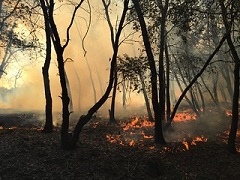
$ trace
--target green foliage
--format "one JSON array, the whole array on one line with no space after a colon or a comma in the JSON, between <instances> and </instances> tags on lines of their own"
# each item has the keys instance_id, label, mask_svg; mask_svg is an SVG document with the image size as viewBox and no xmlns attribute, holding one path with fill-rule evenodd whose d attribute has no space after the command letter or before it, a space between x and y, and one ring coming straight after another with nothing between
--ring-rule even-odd
<instances>
[{"instance_id":1,"label":"green foliage","mask_svg":"<svg viewBox=\"0 0 240 180\"><path fill-rule=\"evenodd\" d=\"M147 58L142 56L136 57L130 57L126 54L124 54L123 57L119 56L118 57L118 68L117 68L119 80L123 83L125 83L129 86L127 87L129 91L136 91L139 93L141 90L141 85L140 76L144 76L145 78L146 82L147 80L147 78L145 76L146 75L149 68ZM120 88L121 87L117 88L120 89Z\"/></svg>"}]
</instances>

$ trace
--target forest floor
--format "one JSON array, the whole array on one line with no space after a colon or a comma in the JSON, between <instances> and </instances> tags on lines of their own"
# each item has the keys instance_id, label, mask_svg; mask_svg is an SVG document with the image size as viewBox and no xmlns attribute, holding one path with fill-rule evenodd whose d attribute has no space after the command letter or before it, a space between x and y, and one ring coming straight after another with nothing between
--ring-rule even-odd
<instances>
[{"instance_id":1,"label":"forest floor","mask_svg":"<svg viewBox=\"0 0 240 180\"><path fill-rule=\"evenodd\" d=\"M166 145L155 145L153 138L153 124L145 121L143 117L134 117L124 118L118 121L118 124L108 124L107 119L95 119L86 125L80 136L78 147L74 150L63 150L60 145L60 135L59 128L56 127L53 133L49 134L41 133L42 123L38 121L38 115L33 113L24 113L4 115L0 115L0 179L5 180L24 179L22 180L43 179L49 180L54 179L58 180L93 179L113 180L118 179L133 179L137 180L142 179L206 179L240 179L240 133L238 133L237 142L238 153L234 154L229 154L226 148L227 133L229 129L230 120L230 116L224 115L220 117L217 113L209 112L199 119L186 121L180 121L173 123L172 128L164 133L167 143ZM185 116L180 117L184 120Z\"/></svg>"}]
</instances>

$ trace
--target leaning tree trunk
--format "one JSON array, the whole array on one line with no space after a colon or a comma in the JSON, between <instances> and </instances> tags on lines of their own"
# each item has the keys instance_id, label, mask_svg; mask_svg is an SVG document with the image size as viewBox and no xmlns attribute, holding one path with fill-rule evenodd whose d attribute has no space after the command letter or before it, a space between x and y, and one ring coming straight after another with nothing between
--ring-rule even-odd
<instances>
[{"instance_id":1,"label":"leaning tree trunk","mask_svg":"<svg viewBox=\"0 0 240 180\"><path fill-rule=\"evenodd\" d=\"M49 69L51 58L51 31L49 25L48 17L47 12L45 6L44 0L42 0L40 1L44 16L45 24L46 43L46 56L44 65L42 68L42 72L44 84L45 96L46 101L45 110L45 116L46 118L44 127L43 132L49 133L53 131L52 109L52 100L50 86L49 73Z\"/></svg>"},{"instance_id":2,"label":"leaning tree trunk","mask_svg":"<svg viewBox=\"0 0 240 180\"><path fill-rule=\"evenodd\" d=\"M124 0L124 7L121 18L119 24L115 39L114 46L114 50L111 62L110 72L109 79L109 83L105 92L98 102L91 108L89 110L87 114L80 117L78 122L74 129L72 136L68 139L68 143L67 146L64 146L65 149L72 149L76 147L78 142L80 133L81 133L82 129L87 122L89 122L92 117L92 116L105 102L108 98L110 93L111 92L114 81L114 76L117 57L119 46L119 41L121 33L122 32L125 19L128 8L129 0Z\"/></svg>"}]
</instances>

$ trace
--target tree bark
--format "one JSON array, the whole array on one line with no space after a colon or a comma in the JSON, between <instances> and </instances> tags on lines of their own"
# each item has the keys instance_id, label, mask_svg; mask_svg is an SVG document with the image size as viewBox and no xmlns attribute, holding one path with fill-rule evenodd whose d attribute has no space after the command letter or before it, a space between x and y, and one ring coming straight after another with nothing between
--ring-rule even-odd
<instances>
[{"instance_id":1,"label":"tree bark","mask_svg":"<svg viewBox=\"0 0 240 180\"><path fill-rule=\"evenodd\" d=\"M167 43L165 43L165 48L166 64L166 107L167 105L166 112L167 123L170 120L171 108L170 91L170 61L169 54L168 50Z\"/></svg>"},{"instance_id":2,"label":"tree bark","mask_svg":"<svg viewBox=\"0 0 240 180\"><path fill-rule=\"evenodd\" d=\"M117 65L117 60L115 65L114 72L114 80L112 96L111 100L111 104L109 112L109 121L110 123L114 123L116 122L115 115L115 106L116 96L118 80ZM111 3L109 0L107 4L105 0L102 0L103 5L104 7L106 18L110 31L110 35L112 47L114 50L114 45L115 41L114 36L114 30L113 26L111 22L109 11L109 7Z\"/></svg>"},{"instance_id":3,"label":"tree bark","mask_svg":"<svg viewBox=\"0 0 240 180\"><path fill-rule=\"evenodd\" d=\"M134 0L133 3L140 23L143 39L145 48L147 55L150 68L151 72L151 78L152 98L152 103L154 112L155 120L155 143L164 144L166 144L166 142L163 135L162 128L162 124L161 120L162 120L163 113L160 114L159 111L160 109L158 96L157 79L157 75L155 63L154 58L151 47L147 30L146 25L140 5L138 0Z\"/></svg>"},{"instance_id":4,"label":"tree bark","mask_svg":"<svg viewBox=\"0 0 240 180\"><path fill-rule=\"evenodd\" d=\"M44 89L46 102L45 107L45 116L46 118L44 127L43 132L48 133L52 132L53 130L52 108L52 99L50 87L49 70L51 58L51 31L49 25L48 15L47 11L47 7L44 1L45 0L40 0L41 6L43 11L45 24L46 43L46 55L44 65L42 68L42 72L44 85Z\"/></svg>"},{"instance_id":5,"label":"tree bark","mask_svg":"<svg viewBox=\"0 0 240 180\"><path fill-rule=\"evenodd\" d=\"M141 72L140 71L139 75L142 86L142 89L143 93L146 106L147 110L148 117L149 121L154 122L154 117L153 119L152 112L150 106L149 100L147 94L146 88L143 76Z\"/></svg>"},{"instance_id":6,"label":"tree bark","mask_svg":"<svg viewBox=\"0 0 240 180\"><path fill-rule=\"evenodd\" d=\"M230 32L227 35L227 42L231 52L233 60L234 60L234 88L232 104L232 121L230 130L229 134L228 143L228 151L232 153L236 153L236 149L235 144L236 137L238 126L238 121L239 113L238 115L239 103L239 84L240 86L239 80L240 60L236 49L233 43ZM224 25L227 32L231 30L232 24L234 20L234 17L232 13L231 16L230 22L228 21L227 16L228 13L223 0L219 0L221 8ZM232 3L232 7L234 4L234 0Z\"/></svg>"}]
</instances>

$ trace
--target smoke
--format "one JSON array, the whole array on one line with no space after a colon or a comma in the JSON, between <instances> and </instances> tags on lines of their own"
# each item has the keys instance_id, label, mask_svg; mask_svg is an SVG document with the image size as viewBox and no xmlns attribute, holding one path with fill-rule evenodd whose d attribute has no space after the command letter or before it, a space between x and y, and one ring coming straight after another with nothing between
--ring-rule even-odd
<instances>
[{"instance_id":1,"label":"smoke","mask_svg":"<svg viewBox=\"0 0 240 180\"><path fill-rule=\"evenodd\" d=\"M84 114L87 110L95 104L95 98L93 84L95 89L96 93L96 100L99 100L105 91L109 81L110 59L112 56L113 51L110 39L110 34L107 22L100 15L95 12L93 14L91 27L85 39L84 44L85 50L87 51L85 55L82 45L82 39L86 31L86 23L89 19L88 14L82 10L77 15L74 23L70 31L70 40L69 44L65 50L64 55L65 60L69 59L65 64L67 76L69 81L73 105L73 113L78 114ZM35 110L44 112L45 106L45 100L42 73L42 67L44 63L44 57L37 60L36 61L35 65L22 72L22 77L18 80L22 82L17 88L10 90L11 92L7 94L7 100L1 103L0 108L10 108L24 111ZM61 90L58 73L56 56L53 47L52 49L53 53L50 68L50 81L53 103L53 112L61 112L62 108L61 95ZM66 41L66 30L70 22L73 10L73 7L68 7L60 6L55 12L55 20L61 39L63 45ZM144 105L142 95L132 95L128 105L127 110L122 107L122 94L118 92L116 102L116 115L121 114L122 116L137 113L132 107L141 107ZM119 55L126 53L130 55L134 53L137 47L127 44L122 44L119 50ZM102 116L107 117L111 99L110 97L99 111ZM42 30L42 34L38 37L44 37L44 33ZM92 76L93 83L92 84L91 80L90 71ZM45 39L40 40L45 44ZM119 13L122 11L119 8ZM114 24L117 21L113 21Z\"/></svg>"}]
</instances>

